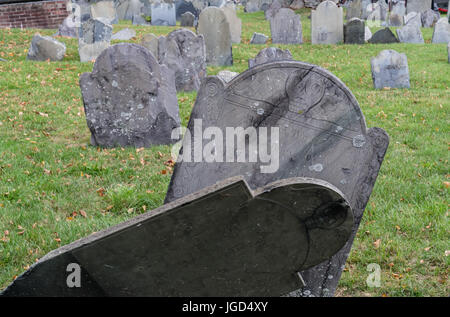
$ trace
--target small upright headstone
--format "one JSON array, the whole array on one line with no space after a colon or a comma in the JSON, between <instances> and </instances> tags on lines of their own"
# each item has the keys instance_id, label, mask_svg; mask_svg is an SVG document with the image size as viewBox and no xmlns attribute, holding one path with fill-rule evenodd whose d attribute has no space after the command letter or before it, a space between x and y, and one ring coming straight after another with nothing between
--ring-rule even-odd
<instances>
[{"instance_id":1,"label":"small upright headstone","mask_svg":"<svg viewBox=\"0 0 450 317\"><path fill-rule=\"evenodd\" d=\"M404 18L405 25L414 25L420 27L422 27L422 24L421 13L415 12L409 12Z\"/></svg>"},{"instance_id":2,"label":"small upright headstone","mask_svg":"<svg viewBox=\"0 0 450 317\"><path fill-rule=\"evenodd\" d=\"M180 20L180 26L189 27L193 27L194 25L195 19L195 15L188 11L182 14Z\"/></svg>"},{"instance_id":3,"label":"small upright headstone","mask_svg":"<svg viewBox=\"0 0 450 317\"><path fill-rule=\"evenodd\" d=\"M426 28L430 28L434 26L436 22L440 19L440 14L437 12L431 9L428 10L422 13L421 17L422 21L422 26Z\"/></svg>"},{"instance_id":4,"label":"small upright headstone","mask_svg":"<svg viewBox=\"0 0 450 317\"><path fill-rule=\"evenodd\" d=\"M235 8L228 6L224 6L222 9L230 26L231 42L236 44L241 42L242 22L237 16Z\"/></svg>"},{"instance_id":5,"label":"small upright headstone","mask_svg":"<svg viewBox=\"0 0 450 317\"><path fill-rule=\"evenodd\" d=\"M233 63L230 27L224 12L220 8L214 7L208 7L201 12L199 18L197 30L197 34L203 34L206 48L206 58L208 65L225 66L232 65Z\"/></svg>"},{"instance_id":6,"label":"small upright headstone","mask_svg":"<svg viewBox=\"0 0 450 317\"><path fill-rule=\"evenodd\" d=\"M101 18L95 19L90 19L82 24L79 33L79 51L80 61L83 62L91 61L95 59L99 56L102 51L110 46L110 42L112 35L112 26L105 20Z\"/></svg>"},{"instance_id":7,"label":"small upright headstone","mask_svg":"<svg viewBox=\"0 0 450 317\"><path fill-rule=\"evenodd\" d=\"M272 39L272 43L283 44L302 44L302 27L301 23L300 16L296 14L293 10L286 8L281 8L277 13L270 21L271 35Z\"/></svg>"},{"instance_id":8,"label":"small upright headstone","mask_svg":"<svg viewBox=\"0 0 450 317\"><path fill-rule=\"evenodd\" d=\"M313 10L311 16L311 40L312 44L335 44L343 42L343 13L342 8L337 6L334 2L330 1L325 1L318 5L317 10Z\"/></svg>"},{"instance_id":9,"label":"small upright headstone","mask_svg":"<svg viewBox=\"0 0 450 317\"><path fill-rule=\"evenodd\" d=\"M175 5L172 3L159 2L151 3L151 24L161 26L176 26L176 18Z\"/></svg>"},{"instance_id":10,"label":"small upright headstone","mask_svg":"<svg viewBox=\"0 0 450 317\"><path fill-rule=\"evenodd\" d=\"M251 68L257 65L266 63L270 62L281 61L288 61L292 60L292 55L290 51L288 49L284 50L274 47L270 47L262 49L258 54L257 54L255 58L251 59L248 60L248 68Z\"/></svg>"},{"instance_id":11,"label":"small upright headstone","mask_svg":"<svg viewBox=\"0 0 450 317\"><path fill-rule=\"evenodd\" d=\"M401 54L393 50L384 50L376 57L372 58L371 62L372 76L375 89L392 88L410 88L409 72L407 58L405 54Z\"/></svg>"},{"instance_id":12,"label":"small upright headstone","mask_svg":"<svg viewBox=\"0 0 450 317\"><path fill-rule=\"evenodd\" d=\"M115 6L113 1L98 1L100 2L92 3L91 6L91 17L95 19L98 18L103 18L107 20L109 24L114 24L118 23L118 18Z\"/></svg>"},{"instance_id":13,"label":"small upright headstone","mask_svg":"<svg viewBox=\"0 0 450 317\"><path fill-rule=\"evenodd\" d=\"M145 47L146 48L151 52L156 59L158 59L159 53L159 42L158 37L157 37L153 34L145 34L140 44L140 45Z\"/></svg>"},{"instance_id":14,"label":"small upright headstone","mask_svg":"<svg viewBox=\"0 0 450 317\"><path fill-rule=\"evenodd\" d=\"M27 60L40 61L44 61L48 60L53 61L58 61L62 60L65 54L66 50L65 44L60 42L49 36L42 36L38 33L33 36L27 56Z\"/></svg>"},{"instance_id":15,"label":"small upright headstone","mask_svg":"<svg viewBox=\"0 0 450 317\"><path fill-rule=\"evenodd\" d=\"M420 27L414 24L409 24L402 27L403 28L398 28L396 31L398 38L401 43L406 43L423 44L424 40Z\"/></svg>"},{"instance_id":16,"label":"small upright headstone","mask_svg":"<svg viewBox=\"0 0 450 317\"><path fill-rule=\"evenodd\" d=\"M432 43L446 43L450 42L450 25L446 18L442 18L438 20L439 21L435 24L434 28L432 40Z\"/></svg>"},{"instance_id":17,"label":"small upright headstone","mask_svg":"<svg viewBox=\"0 0 450 317\"><path fill-rule=\"evenodd\" d=\"M352 18L344 27L344 43L349 44L364 44L365 42L365 23L363 20L356 18Z\"/></svg>"},{"instance_id":18,"label":"small upright headstone","mask_svg":"<svg viewBox=\"0 0 450 317\"><path fill-rule=\"evenodd\" d=\"M92 72L82 74L80 78L80 85L86 116L87 124L91 132L91 142L93 146L111 147L122 146L147 147L158 144L170 144L176 141L171 138L172 130L180 126L178 105L174 83L170 79L171 73L165 65L160 65L148 50L139 45L127 43L123 43L108 47L97 59Z\"/></svg>"},{"instance_id":19,"label":"small upright headstone","mask_svg":"<svg viewBox=\"0 0 450 317\"><path fill-rule=\"evenodd\" d=\"M261 33L254 32L250 41L250 44L266 44L267 40L268 40L268 36L265 35Z\"/></svg>"},{"instance_id":20,"label":"small upright headstone","mask_svg":"<svg viewBox=\"0 0 450 317\"><path fill-rule=\"evenodd\" d=\"M387 27L385 28L380 30L374 33L370 40L369 39L369 43L376 44L381 44L398 43L399 41L391 30Z\"/></svg>"}]
</instances>

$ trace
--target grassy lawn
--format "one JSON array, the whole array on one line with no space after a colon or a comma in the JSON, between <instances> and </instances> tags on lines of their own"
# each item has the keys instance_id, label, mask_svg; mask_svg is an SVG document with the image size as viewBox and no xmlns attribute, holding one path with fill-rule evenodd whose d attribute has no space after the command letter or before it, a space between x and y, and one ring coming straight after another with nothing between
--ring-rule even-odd
<instances>
[{"instance_id":1,"label":"grassy lawn","mask_svg":"<svg viewBox=\"0 0 450 317\"><path fill-rule=\"evenodd\" d=\"M0 62L0 289L5 287L31 264L51 250L162 205L171 174L170 147L162 146L145 149L124 148L104 149L89 146L90 133L86 125L78 79L81 73L92 71L93 63L79 63L76 39L57 38L68 46L66 56L62 62L26 62L27 52L35 29L0 29L0 57L10 62ZM391 143L339 285L336 296L450 296L449 282L450 238L449 226L450 66L447 62L447 45L431 43L432 29L422 29L426 44L356 45L311 45L309 11L301 9L304 45L275 45L290 50L294 59L318 65L330 71L342 80L355 95L361 106L369 127L382 127L390 135ZM393 49L407 54L411 79L411 89L374 91L372 84L370 59L384 49ZM248 44L253 32L270 33L270 27L262 12L246 14L239 12L243 23L242 43L233 47L234 66L225 68L239 73L247 69L247 60L255 56L264 46ZM137 30L137 37L130 42L139 43L145 33L166 34L175 28L135 26L123 21L114 27L114 32L126 27ZM179 93L178 97L182 122L186 125L195 100L196 93ZM381 268L381 288L369 288L366 284L369 263L378 263ZM208 74L214 74L226 67L208 67ZM37 30L44 35L52 35L56 30Z\"/></svg>"}]
</instances>

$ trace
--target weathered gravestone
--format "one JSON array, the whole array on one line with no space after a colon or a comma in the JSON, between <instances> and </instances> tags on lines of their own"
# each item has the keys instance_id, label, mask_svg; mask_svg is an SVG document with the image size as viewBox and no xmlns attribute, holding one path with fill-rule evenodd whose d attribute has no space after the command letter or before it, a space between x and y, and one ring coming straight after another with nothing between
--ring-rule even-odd
<instances>
[{"instance_id":1,"label":"weathered gravestone","mask_svg":"<svg viewBox=\"0 0 450 317\"><path fill-rule=\"evenodd\" d=\"M137 44L123 43L112 46L104 51L96 61L92 73L83 73L80 78L80 83L87 123L91 133L91 145L107 147L124 146L147 147L157 144L169 144L175 142L171 138L172 130L180 126L178 105L173 75L165 65L160 65L148 50Z\"/></svg>"},{"instance_id":2,"label":"weathered gravestone","mask_svg":"<svg viewBox=\"0 0 450 317\"><path fill-rule=\"evenodd\" d=\"M177 91L197 91L200 87L201 81L206 75L206 56L204 39L202 35L197 35L187 29L178 29L170 33L165 37L159 37L158 52L158 62L165 65L175 73L175 83Z\"/></svg>"},{"instance_id":3,"label":"weathered gravestone","mask_svg":"<svg viewBox=\"0 0 450 317\"><path fill-rule=\"evenodd\" d=\"M292 60L292 55L290 51L288 49L284 50L274 47L269 47L263 49L257 54L255 58L251 59L248 60L248 68L251 68L257 65L270 62Z\"/></svg>"},{"instance_id":4,"label":"weathered gravestone","mask_svg":"<svg viewBox=\"0 0 450 317\"><path fill-rule=\"evenodd\" d=\"M392 14L398 15L402 17L405 15L406 15L406 4L405 0L401 1L397 1L397 2L392 4L391 13Z\"/></svg>"},{"instance_id":5,"label":"weathered gravestone","mask_svg":"<svg viewBox=\"0 0 450 317\"><path fill-rule=\"evenodd\" d=\"M344 43L349 44L364 44L365 42L365 23L363 20L356 18L352 18L344 27Z\"/></svg>"},{"instance_id":6,"label":"weathered gravestone","mask_svg":"<svg viewBox=\"0 0 450 317\"><path fill-rule=\"evenodd\" d=\"M422 24L423 27L430 28L434 26L436 22L440 19L440 14L437 12L431 9L429 9L421 14Z\"/></svg>"},{"instance_id":7,"label":"weathered gravestone","mask_svg":"<svg viewBox=\"0 0 450 317\"><path fill-rule=\"evenodd\" d=\"M193 27L195 22L195 15L190 12L186 12L182 14L180 20L180 26L191 27Z\"/></svg>"},{"instance_id":8,"label":"weathered gravestone","mask_svg":"<svg viewBox=\"0 0 450 317\"><path fill-rule=\"evenodd\" d=\"M301 284L297 271L306 269L329 259L345 244L352 232L353 214L350 203L341 191L327 182L316 179L294 178L279 181L255 190L251 189L242 178L236 177L221 182L111 228L91 235L49 253L18 278L0 295L7 296L231 296L280 296L298 288ZM80 287L73 287L74 278L70 275L76 267L80 272Z\"/></svg>"},{"instance_id":9,"label":"weathered gravestone","mask_svg":"<svg viewBox=\"0 0 450 317\"><path fill-rule=\"evenodd\" d=\"M421 44L425 43L422 34L420 27L416 25L412 24L412 25L408 24L401 28L398 28L396 31L398 38L401 43L408 43Z\"/></svg>"},{"instance_id":10,"label":"weathered gravestone","mask_svg":"<svg viewBox=\"0 0 450 317\"><path fill-rule=\"evenodd\" d=\"M176 17L175 4L162 2L156 2L151 4L151 25L168 26L176 26Z\"/></svg>"},{"instance_id":11,"label":"weathered gravestone","mask_svg":"<svg viewBox=\"0 0 450 317\"><path fill-rule=\"evenodd\" d=\"M188 13L192 13L190 14L194 15L194 19L198 18L199 12L194 6L192 2L190 2L183 0L178 0L175 2L176 10L176 20L180 20L181 22L183 14Z\"/></svg>"},{"instance_id":12,"label":"weathered gravestone","mask_svg":"<svg viewBox=\"0 0 450 317\"><path fill-rule=\"evenodd\" d=\"M114 40L129 40L136 36L136 31L128 28L125 28L112 35L111 39Z\"/></svg>"},{"instance_id":13,"label":"weathered gravestone","mask_svg":"<svg viewBox=\"0 0 450 317\"><path fill-rule=\"evenodd\" d=\"M92 3L90 8L91 12L91 18L97 19L98 18L102 18L108 21L108 23L113 24L119 23L118 22L118 18L114 3L113 1L98 1L100 2Z\"/></svg>"},{"instance_id":14,"label":"weathered gravestone","mask_svg":"<svg viewBox=\"0 0 450 317\"><path fill-rule=\"evenodd\" d=\"M293 61L260 64L242 73L227 85L215 76L207 77L203 82L188 124L188 129L194 137L194 142L186 132L166 197L168 203L231 176L242 175L251 188L257 188L275 181L298 176L320 178L339 188L348 199L353 211L354 219L352 235L344 247L333 257L301 273L306 285L296 295L330 296L334 293L364 210L373 187L388 144L388 137L384 131L378 128L367 129L362 112L354 96L342 82L330 73L314 65ZM228 135L221 154L220 148L211 147L212 130L216 138L220 138L219 130ZM214 159L203 160L201 149L206 153L215 153ZM274 205L283 205L290 200L273 200ZM260 146L258 151L258 138Z\"/></svg>"},{"instance_id":15,"label":"weathered gravestone","mask_svg":"<svg viewBox=\"0 0 450 317\"><path fill-rule=\"evenodd\" d=\"M277 44L302 44L302 26L300 18L300 15L295 14L293 10L286 8L281 8L271 20L270 18L270 27L271 31L272 43Z\"/></svg>"},{"instance_id":16,"label":"weathered gravestone","mask_svg":"<svg viewBox=\"0 0 450 317\"><path fill-rule=\"evenodd\" d=\"M235 8L229 7L230 6L226 6L222 8L227 20L230 27L231 42L234 43L239 43L241 42L242 22L237 16Z\"/></svg>"},{"instance_id":17,"label":"weathered gravestone","mask_svg":"<svg viewBox=\"0 0 450 317\"><path fill-rule=\"evenodd\" d=\"M95 59L99 56L102 51L110 46L110 42L112 35L112 26L105 20L101 18L96 19L90 19L82 24L79 30L79 54L81 62L85 62L90 61Z\"/></svg>"},{"instance_id":18,"label":"weathered gravestone","mask_svg":"<svg viewBox=\"0 0 450 317\"><path fill-rule=\"evenodd\" d=\"M369 43L376 44L381 44L398 43L399 41L391 30L387 27L385 28L380 30L374 33L370 40L369 39Z\"/></svg>"},{"instance_id":19,"label":"weathered gravestone","mask_svg":"<svg viewBox=\"0 0 450 317\"><path fill-rule=\"evenodd\" d=\"M435 23L432 39L432 43L446 43L450 42L450 25L446 18L440 18L436 24Z\"/></svg>"},{"instance_id":20,"label":"weathered gravestone","mask_svg":"<svg viewBox=\"0 0 450 317\"><path fill-rule=\"evenodd\" d=\"M265 16L266 20L269 20L275 16L282 7L282 6L278 0L274 0L265 12Z\"/></svg>"},{"instance_id":21,"label":"weathered gravestone","mask_svg":"<svg viewBox=\"0 0 450 317\"><path fill-rule=\"evenodd\" d=\"M232 48L231 37L229 24L225 14L220 8L214 7L208 7L201 12L199 18L197 30L197 34L203 34L206 48L206 58L208 65L225 66L233 65Z\"/></svg>"},{"instance_id":22,"label":"weathered gravestone","mask_svg":"<svg viewBox=\"0 0 450 317\"><path fill-rule=\"evenodd\" d=\"M316 8L318 9L312 11L311 16L311 40L312 44L336 44L344 41L343 30L343 12L341 7L337 7L335 3L331 1L324 1Z\"/></svg>"},{"instance_id":23,"label":"weathered gravestone","mask_svg":"<svg viewBox=\"0 0 450 317\"><path fill-rule=\"evenodd\" d=\"M405 54L401 54L393 50L384 50L376 57L372 58L371 63L372 75L374 87L375 89L392 88L410 88L409 72L407 58Z\"/></svg>"},{"instance_id":24,"label":"weathered gravestone","mask_svg":"<svg viewBox=\"0 0 450 317\"><path fill-rule=\"evenodd\" d=\"M44 61L48 60L53 61L58 61L62 60L65 54L66 50L65 44L60 42L49 36L42 36L38 33L33 36L28 52L27 56L27 60L40 61Z\"/></svg>"},{"instance_id":25,"label":"weathered gravestone","mask_svg":"<svg viewBox=\"0 0 450 317\"><path fill-rule=\"evenodd\" d=\"M268 40L268 36L265 35L265 34L254 32L250 41L250 44L266 44L267 40Z\"/></svg>"},{"instance_id":26,"label":"weathered gravestone","mask_svg":"<svg viewBox=\"0 0 450 317\"><path fill-rule=\"evenodd\" d=\"M415 12L411 12L404 16L404 24L407 25L414 25L420 27L422 27L422 24L421 13Z\"/></svg>"},{"instance_id":27,"label":"weathered gravestone","mask_svg":"<svg viewBox=\"0 0 450 317\"><path fill-rule=\"evenodd\" d=\"M347 7L346 16L347 21L352 20L350 19L356 18L360 19L362 14L362 5L361 0L354 0L350 3L350 7L348 9Z\"/></svg>"},{"instance_id":28,"label":"weathered gravestone","mask_svg":"<svg viewBox=\"0 0 450 317\"><path fill-rule=\"evenodd\" d=\"M407 13L414 12L422 13L431 8L432 6L431 7L432 0L408 0L406 10L407 8Z\"/></svg>"},{"instance_id":29,"label":"weathered gravestone","mask_svg":"<svg viewBox=\"0 0 450 317\"><path fill-rule=\"evenodd\" d=\"M159 42L158 37L157 37L153 34L145 34L140 44L142 46L143 46L149 50L157 60L159 57Z\"/></svg>"}]
</instances>

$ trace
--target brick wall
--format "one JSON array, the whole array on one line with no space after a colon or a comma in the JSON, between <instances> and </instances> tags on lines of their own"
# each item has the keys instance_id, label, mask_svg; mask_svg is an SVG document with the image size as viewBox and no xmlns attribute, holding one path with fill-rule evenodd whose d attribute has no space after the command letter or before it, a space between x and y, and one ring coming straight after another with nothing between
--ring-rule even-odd
<instances>
[{"instance_id":1,"label":"brick wall","mask_svg":"<svg viewBox=\"0 0 450 317\"><path fill-rule=\"evenodd\" d=\"M6 4L0 5L0 28L10 27L11 28L57 28L69 13L66 9L66 0L52 0L48 1L40 1L24 3Z\"/></svg>"}]
</instances>

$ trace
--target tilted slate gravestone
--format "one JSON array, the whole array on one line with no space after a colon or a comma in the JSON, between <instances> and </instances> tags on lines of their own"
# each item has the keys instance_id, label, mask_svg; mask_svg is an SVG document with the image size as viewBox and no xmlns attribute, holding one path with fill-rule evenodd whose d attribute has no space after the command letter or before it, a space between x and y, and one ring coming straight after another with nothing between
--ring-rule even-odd
<instances>
[{"instance_id":1,"label":"tilted slate gravestone","mask_svg":"<svg viewBox=\"0 0 450 317\"><path fill-rule=\"evenodd\" d=\"M399 41L391 30L387 27L385 28L380 30L374 33L369 41L369 43L376 44L398 43Z\"/></svg>"},{"instance_id":2,"label":"tilted slate gravestone","mask_svg":"<svg viewBox=\"0 0 450 317\"><path fill-rule=\"evenodd\" d=\"M186 12L182 14L180 20L180 26L191 27L193 27L195 22L195 15L190 12Z\"/></svg>"},{"instance_id":3,"label":"tilted slate gravestone","mask_svg":"<svg viewBox=\"0 0 450 317\"><path fill-rule=\"evenodd\" d=\"M216 7L208 7L201 12L199 18L197 30L197 34L203 34L206 48L206 59L208 65L225 66L233 65L232 48L231 37L229 24L224 12L220 9Z\"/></svg>"},{"instance_id":4,"label":"tilted slate gravestone","mask_svg":"<svg viewBox=\"0 0 450 317\"><path fill-rule=\"evenodd\" d=\"M96 19L90 19L82 24L79 30L79 42L78 40L80 61L85 62L91 61L95 59L99 56L102 51L110 46L110 42L112 35L112 26L105 20L101 18Z\"/></svg>"},{"instance_id":5,"label":"tilted slate gravestone","mask_svg":"<svg viewBox=\"0 0 450 317\"><path fill-rule=\"evenodd\" d=\"M87 123L91 133L91 145L106 147L124 146L147 147L157 144L170 144L175 141L171 139L172 130L180 126L179 112L173 75L165 65L160 65L148 50L138 44L122 43L107 48L97 59L92 72L81 74L80 83Z\"/></svg>"},{"instance_id":6,"label":"tilted slate gravestone","mask_svg":"<svg viewBox=\"0 0 450 317\"><path fill-rule=\"evenodd\" d=\"M255 58L251 59L248 60L248 68L251 68L257 65L270 62L281 61L289 61L293 59L291 53L288 49L284 50L274 47L270 47L262 49L258 54L257 54Z\"/></svg>"},{"instance_id":7,"label":"tilted slate gravestone","mask_svg":"<svg viewBox=\"0 0 450 317\"><path fill-rule=\"evenodd\" d=\"M414 24L411 25L409 24L401 28L398 28L396 31L398 38L401 43L406 43L423 44L425 43L422 34L420 27Z\"/></svg>"},{"instance_id":8,"label":"tilted slate gravestone","mask_svg":"<svg viewBox=\"0 0 450 317\"><path fill-rule=\"evenodd\" d=\"M436 24L435 23L432 39L432 43L446 43L450 42L450 25L446 18L440 18Z\"/></svg>"},{"instance_id":9,"label":"tilted slate gravestone","mask_svg":"<svg viewBox=\"0 0 450 317\"><path fill-rule=\"evenodd\" d=\"M165 65L175 73L175 83L177 91L197 91L200 87L201 81L206 75L206 56L204 39L202 35L197 35L187 29L178 29L170 33L165 37L159 37L158 54L158 62Z\"/></svg>"},{"instance_id":10,"label":"tilted slate gravestone","mask_svg":"<svg viewBox=\"0 0 450 317\"><path fill-rule=\"evenodd\" d=\"M300 273L307 284L296 295L330 296L334 293L360 221L374 184L388 144L388 137L384 131L378 128L367 129L362 112L354 96L342 82L330 73L316 66L295 61L284 61L257 65L240 74L227 85L215 76L207 77L202 83L187 127L197 141L192 157L191 138L185 136L182 149L176 163L165 201L170 202L232 176L243 175L251 188L257 188L278 180L299 176L323 179L337 187L348 199L353 211L354 219L352 236L344 247L334 257ZM194 158L200 152L199 145L205 146L212 142L202 138L202 131L214 126L224 133L228 129L232 134L226 138L231 147L224 149L225 157L208 162ZM262 137L267 136L267 144L273 154L272 159L266 157L269 150L263 147L259 149L260 158L253 159L247 158L258 145L258 134L260 143ZM248 132L240 137L241 144L246 144L245 153L241 147L237 152L236 142L231 142L236 131L240 129ZM273 201L282 205L290 200ZM246 159L236 162L243 155Z\"/></svg>"},{"instance_id":11,"label":"tilted slate gravestone","mask_svg":"<svg viewBox=\"0 0 450 317\"><path fill-rule=\"evenodd\" d=\"M356 18L352 18L344 27L344 43L349 44L364 44L365 42L365 23L363 20Z\"/></svg>"},{"instance_id":12,"label":"tilted slate gravestone","mask_svg":"<svg viewBox=\"0 0 450 317\"><path fill-rule=\"evenodd\" d=\"M107 23L114 24L118 23L118 18L116 10L113 1L98 1L100 2L92 3L91 6L91 17L95 19L99 18L103 18L109 22Z\"/></svg>"},{"instance_id":13,"label":"tilted slate gravestone","mask_svg":"<svg viewBox=\"0 0 450 317\"><path fill-rule=\"evenodd\" d=\"M392 88L410 88L409 72L407 58L405 54L401 54L393 50L384 50L376 57L372 58L371 63L372 75L374 87L375 89Z\"/></svg>"},{"instance_id":14,"label":"tilted slate gravestone","mask_svg":"<svg viewBox=\"0 0 450 317\"><path fill-rule=\"evenodd\" d=\"M430 28L434 26L436 22L440 19L440 14L437 12L431 9L429 9L421 14L422 24L423 27Z\"/></svg>"},{"instance_id":15,"label":"tilted slate gravestone","mask_svg":"<svg viewBox=\"0 0 450 317\"><path fill-rule=\"evenodd\" d=\"M168 26L176 26L176 19L175 4L169 3L160 2L156 2L151 4L151 25Z\"/></svg>"},{"instance_id":16,"label":"tilted slate gravestone","mask_svg":"<svg viewBox=\"0 0 450 317\"><path fill-rule=\"evenodd\" d=\"M433 0L408 0L406 10L407 8L407 13L416 12L420 13L424 12L432 7L431 5L432 1Z\"/></svg>"},{"instance_id":17,"label":"tilted slate gravestone","mask_svg":"<svg viewBox=\"0 0 450 317\"><path fill-rule=\"evenodd\" d=\"M421 13L415 12L409 12L404 18L405 25L414 25L420 27L422 27L422 24Z\"/></svg>"},{"instance_id":18,"label":"tilted slate gravestone","mask_svg":"<svg viewBox=\"0 0 450 317\"><path fill-rule=\"evenodd\" d=\"M360 19L362 14L362 5L361 0L354 0L350 3L350 7L348 9L347 7L346 16L347 21L349 21L354 18L356 18Z\"/></svg>"},{"instance_id":19,"label":"tilted slate gravestone","mask_svg":"<svg viewBox=\"0 0 450 317\"><path fill-rule=\"evenodd\" d=\"M276 14L270 21L270 27L271 31L272 43L277 44L302 44L302 26L300 18L300 15L295 14L293 10L286 8L281 8Z\"/></svg>"},{"instance_id":20,"label":"tilted slate gravestone","mask_svg":"<svg viewBox=\"0 0 450 317\"><path fill-rule=\"evenodd\" d=\"M66 50L65 44L60 42L49 36L42 36L38 33L33 36L28 52L27 56L27 60L40 61L44 61L48 60L53 61L58 61L62 60L65 54Z\"/></svg>"},{"instance_id":21,"label":"tilted slate gravestone","mask_svg":"<svg viewBox=\"0 0 450 317\"><path fill-rule=\"evenodd\" d=\"M111 39L114 40L129 40L136 36L136 31L128 28L125 28L112 35Z\"/></svg>"},{"instance_id":22,"label":"tilted slate gravestone","mask_svg":"<svg viewBox=\"0 0 450 317\"><path fill-rule=\"evenodd\" d=\"M236 44L241 42L242 22L237 16L236 11L234 8L225 6L222 9L225 15L227 20L230 27L231 42Z\"/></svg>"},{"instance_id":23,"label":"tilted slate gravestone","mask_svg":"<svg viewBox=\"0 0 450 317\"><path fill-rule=\"evenodd\" d=\"M153 34L145 34L140 44L142 46L143 46L149 50L157 60L159 57L159 42L158 37L157 37Z\"/></svg>"},{"instance_id":24,"label":"tilted slate gravestone","mask_svg":"<svg viewBox=\"0 0 450 317\"><path fill-rule=\"evenodd\" d=\"M250 41L250 44L266 44L267 40L268 40L268 36L265 35L265 34L254 32Z\"/></svg>"},{"instance_id":25,"label":"tilted slate gravestone","mask_svg":"<svg viewBox=\"0 0 450 317\"><path fill-rule=\"evenodd\" d=\"M311 40L312 44L335 44L340 43L344 41L343 28L343 12L341 7L337 7L335 3L331 1L324 1L316 8L318 9L312 11L311 16Z\"/></svg>"},{"instance_id":26,"label":"tilted slate gravestone","mask_svg":"<svg viewBox=\"0 0 450 317\"><path fill-rule=\"evenodd\" d=\"M268 9L265 12L265 16L266 20L269 20L275 16L282 7L282 6L278 0L274 0L270 5Z\"/></svg>"},{"instance_id":27,"label":"tilted slate gravestone","mask_svg":"<svg viewBox=\"0 0 450 317\"><path fill-rule=\"evenodd\" d=\"M327 260L342 248L352 233L353 213L348 200L336 187L322 180L299 178L286 179L255 190L251 189L242 178L231 178L103 231L96 233L50 252L17 279L0 294L4 296L209 296L281 296L301 286L297 272ZM75 267L80 270L80 287L70 287L69 281Z\"/></svg>"}]
</instances>

